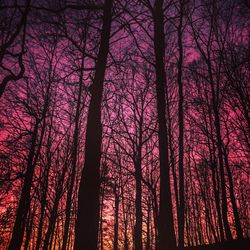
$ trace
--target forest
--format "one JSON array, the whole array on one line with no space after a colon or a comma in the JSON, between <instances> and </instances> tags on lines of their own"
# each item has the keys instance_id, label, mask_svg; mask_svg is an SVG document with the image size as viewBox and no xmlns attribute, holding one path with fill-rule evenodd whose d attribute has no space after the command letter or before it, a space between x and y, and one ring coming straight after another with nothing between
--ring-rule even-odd
<instances>
[{"instance_id":1,"label":"forest","mask_svg":"<svg viewBox=\"0 0 250 250\"><path fill-rule=\"evenodd\" d=\"M131 250L226 249L247 250L250 245L250 32L250 3L246 0L0 0L0 250Z\"/></svg>"}]
</instances>

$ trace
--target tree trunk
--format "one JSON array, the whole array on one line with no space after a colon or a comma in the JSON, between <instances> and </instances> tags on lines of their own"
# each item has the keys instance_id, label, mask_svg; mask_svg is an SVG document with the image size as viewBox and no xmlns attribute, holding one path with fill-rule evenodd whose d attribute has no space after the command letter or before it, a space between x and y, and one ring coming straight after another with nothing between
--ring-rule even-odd
<instances>
[{"instance_id":1,"label":"tree trunk","mask_svg":"<svg viewBox=\"0 0 250 250\"><path fill-rule=\"evenodd\" d=\"M100 207L100 216L101 220L100 218L99 229L99 238L100 250L104 250L103 233L103 213L104 207L105 185L107 183L103 182L103 186L101 187L100 194L101 198ZM105 174L103 174L102 178L105 178Z\"/></svg>"},{"instance_id":2,"label":"tree trunk","mask_svg":"<svg viewBox=\"0 0 250 250\"><path fill-rule=\"evenodd\" d=\"M40 214L41 212L40 219L38 229L38 233L36 246L36 250L39 250L42 240L42 236L44 221L45 212L47 199L48 187L49 177L49 173L51 165L51 156L52 158L51 151L51 144L52 120L52 116L51 119L51 123L49 127L49 131L47 145L46 151L47 159L47 163L45 167L45 169L43 173L43 179L41 188L42 193L41 198L41 207Z\"/></svg>"},{"instance_id":3,"label":"tree trunk","mask_svg":"<svg viewBox=\"0 0 250 250\"><path fill-rule=\"evenodd\" d=\"M150 211L151 212L150 210L151 206L150 197L148 197L147 216L147 236L145 250L150 250L151 248L150 230L150 226L151 224L150 225L151 218L150 213L151 215Z\"/></svg>"},{"instance_id":4,"label":"tree trunk","mask_svg":"<svg viewBox=\"0 0 250 250\"><path fill-rule=\"evenodd\" d=\"M178 46L179 50L178 67L178 73L177 77L179 96L178 111L179 133L179 206L177 209L179 210L178 217L178 237L179 247L184 247L184 213L185 209L184 198L184 165L183 167L184 161L184 123L183 104L184 100L183 91L182 74L183 62L183 50L182 37L183 21L184 1L180 0L180 20L178 28Z\"/></svg>"},{"instance_id":5,"label":"tree trunk","mask_svg":"<svg viewBox=\"0 0 250 250\"><path fill-rule=\"evenodd\" d=\"M122 210L123 217L124 229L124 239L123 248L124 250L128 250L129 249L128 236L128 216L127 205L125 210L125 202L124 191L124 187L125 186L121 185L121 194Z\"/></svg>"},{"instance_id":6,"label":"tree trunk","mask_svg":"<svg viewBox=\"0 0 250 250\"><path fill-rule=\"evenodd\" d=\"M118 193L117 188L116 182L114 187L115 203L115 217L114 222L115 220L114 229L114 239L113 248L114 250L118 250L118 237L119 221L119 193L118 195L117 191Z\"/></svg>"},{"instance_id":7,"label":"tree trunk","mask_svg":"<svg viewBox=\"0 0 250 250\"><path fill-rule=\"evenodd\" d=\"M224 234L222 218L221 213L220 204L219 189L219 182L217 166L217 159L215 150L215 143L213 137L213 129L211 107L210 109L208 105L209 111L209 115L210 131L211 129L210 133L212 137L212 145L211 145L208 140L208 146L209 148L211 165L212 175L213 191L214 195L216 208L218 219L219 228L220 236L220 240L223 241L224 241ZM208 96L207 99L208 101ZM217 183L218 183L218 185L216 184ZM217 182L216 181L217 178Z\"/></svg>"},{"instance_id":8,"label":"tree trunk","mask_svg":"<svg viewBox=\"0 0 250 250\"><path fill-rule=\"evenodd\" d=\"M71 208L73 189L74 189L75 179L77 164L78 151L78 147L79 139L78 141L79 135L79 124L80 116L81 100L83 89L83 71L81 71L79 81L79 87L77 101L75 117L74 132L73 138L72 153L71 152L72 158L72 172L71 170L69 189L67 194L66 207L66 216L64 228L63 239L62 250L66 250L67 244L68 236L70 221ZM84 66L84 57L82 57L81 67L83 70Z\"/></svg>"},{"instance_id":9,"label":"tree trunk","mask_svg":"<svg viewBox=\"0 0 250 250\"><path fill-rule=\"evenodd\" d=\"M234 186L231 172L229 164L228 157L226 150L225 150L224 154L225 164L228 175L229 187L230 197L232 204L233 211L235 222L235 226L238 239L242 239L243 238L243 234L241 225L238 211L236 203L236 201L234 193Z\"/></svg>"},{"instance_id":10,"label":"tree trunk","mask_svg":"<svg viewBox=\"0 0 250 250\"><path fill-rule=\"evenodd\" d=\"M45 209L46 205L47 198L48 180L48 172L46 168L44 175L44 183L45 181L43 188L45 188L41 191L43 192L42 195L41 206L40 215L41 213L40 217L38 229L38 233L36 245L36 250L39 250L40 248L41 243L42 239L42 234L44 222Z\"/></svg>"},{"instance_id":11,"label":"tree trunk","mask_svg":"<svg viewBox=\"0 0 250 250\"><path fill-rule=\"evenodd\" d=\"M170 169L168 155L168 144L166 122L166 106L165 93L166 77L164 60L165 50L164 25L163 0L156 0L155 3L153 12L154 30L154 48L155 52L156 84L157 104L157 108L159 129L158 133L159 139L160 172L160 188L159 223L159 249L164 250L168 249L171 250L175 248L176 246L173 218L172 203L170 183Z\"/></svg>"},{"instance_id":12,"label":"tree trunk","mask_svg":"<svg viewBox=\"0 0 250 250\"><path fill-rule=\"evenodd\" d=\"M56 224L58 212L58 208L60 200L63 190L63 185L67 168L68 162L66 161L64 166L63 169L61 176L59 176L57 184L56 195L52 210L47 231L45 235L44 245L43 246L43 250L47 250L51 246L53 238L53 236Z\"/></svg>"},{"instance_id":13,"label":"tree trunk","mask_svg":"<svg viewBox=\"0 0 250 250\"><path fill-rule=\"evenodd\" d=\"M26 237L24 246L24 250L27 250L29 246L30 241L32 232L32 228L34 219L34 206L33 209L30 209L29 214L27 221L26 232Z\"/></svg>"},{"instance_id":14,"label":"tree trunk","mask_svg":"<svg viewBox=\"0 0 250 250\"><path fill-rule=\"evenodd\" d=\"M143 249L142 238L142 223L143 219L142 206L142 184L141 186L142 174L141 164L142 158L142 136L143 132L142 130L143 118L143 114L140 118L139 123L139 142L137 148L137 153L136 158L134 163L135 165L135 170L136 190L136 220L134 234L135 246L135 250L141 250Z\"/></svg>"},{"instance_id":15,"label":"tree trunk","mask_svg":"<svg viewBox=\"0 0 250 250\"><path fill-rule=\"evenodd\" d=\"M78 208L75 232L76 232L74 249L79 250L85 249L86 250L96 250L98 246L99 210L100 170L101 148L102 136L101 113L101 106L104 80L107 60L109 49L109 44L112 16L112 10L113 0L106 0L104 8L103 20L103 24L99 51L96 66L96 71L92 86L92 95L89 107L87 122L86 136L85 159L84 167L81 178L78 199Z\"/></svg>"},{"instance_id":16,"label":"tree trunk","mask_svg":"<svg viewBox=\"0 0 250 250\"><path fill-rule=\"evenodd\" d=\"M137 160L135 164L136 166L135 165L136 171L135 169L136 183L136 220L134 233L135 249L136 250L141 250L143 249L142 242L142 206L141 202L142 198L141 176L142 175L141 170L141 152L139 152L139 155Z\"/></svg>"},{"instance_id":17,"label":"tree trunk","mask_svg":"<svg viewBox=\"0 0 250 250\"><path fill-rule=\"evenodd\" d=\"M214 118L217 140L218 155L221 184L221 196L222 200L221 204L222 208L222 218L224 226L227 239L228 240L232 240L232 235L231 233L227 215L228 209L227 205L226 188L223 158L223 153L222 149L223 145L221 134L221 130L219 114L218 105L218 101L216 97L215 91L214 82L212 74L212 68L211 63L209 58L207 62L210 81L211 90L212 94L212 105L214 114ZM217 88L219 87L218 85Z\"/></svg>"}]
</instances>

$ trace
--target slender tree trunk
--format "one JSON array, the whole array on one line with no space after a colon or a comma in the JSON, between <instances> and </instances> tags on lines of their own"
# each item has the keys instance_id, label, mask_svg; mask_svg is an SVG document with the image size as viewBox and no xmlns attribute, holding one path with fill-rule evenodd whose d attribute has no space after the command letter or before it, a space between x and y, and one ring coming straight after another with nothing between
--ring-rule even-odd
<instances>
[{"instance_id":1,"label":"slender tree trunk","mask_svg":"<svg viewBox=\"0 0 250 250\"><path fill-rule=\"evenodd\" d=\"M135 243L135 250L141 250L143 249L142 238L142 222L143 218L142 207L142 187L141 183L142 175L141 163L142 159L142 132L143 116L140 117L139 132L139 142L137 148L137 153L135 163L135 170L136 190L136 219L134 235Z\"/></svg>"},{"instance_id":2,"label":"slender tree trunk","mask_svg":"<svg viewBox=\"0 0 250 250\"><path fill-rule=\"evenodd\" d=\"M150 213L151 211L150 210L151 206L150 201L150 197L148 197L149 201L148 199L147 214L147 236L145 250L150 250L151 246L150 231L150 227L151 215L150 217L151 213Z\"/></svg>"},{"instance_id":3,"label":"slender tree trunk","mask_svg":"<svg viewBox=\"0 0 250 250\"><path fill-rule=\"evenodd\" d=\"M217 239L215 231L211 221L209 210L209 200L207 198L206 192L207 188L209 188L207 184L206 183L201 181L200 175L198 171L197 167L195 167L195 171L197 176L197 178L200 188L201 195L202 201L203 199L205 213L206 223L208 223L209 226L211 230L216 241L217 243Z\"/></svg>"},{"instance_id":4,"label":"slender tree trunk","mask_svg":"<svg viewBox=\"0 0 250 250\"><path fill-rule=\"evenodd\" d=\"M24 250L27 250L28 249L31 237L33 224L34 218L34 213L33 209L35 208L31 209L30 209L28 218L27 222L26 233L26 237L24 246Z\"/></svg>"},{"instance_id":5,"label":"slender tree trunk","mask_svg":"<svg viewBox=\"0 0 250 250\"><path fill-rule=\"evenodd\" d=\"M188 193L189 195L190 190L189 186L192 185L191 168L191 158L190 147L188 144L187 151L188 160L187 163L187 176L185 179L185 186L186 188L185 192L187 198L187 195ZM190 233L190 219L189 221L190 215L190 205L189 196L187 199L186 197L186 204L187 204L185 208L185 212L186 216L185 218L186 230L186 236L187 244L188 248L191 244Z\"/></svg>"},{"instance_id":6,"label":"slender tree trunk","mask_svg":"<svg viewBox=\"0 0 250 250\"><path fill-rule=\"evenodd\" d=\"M129 222L125 221L124 226L124 250L128 250L129 248L128 233L128 223Z\"/></svg>"},{"instance_id":7,"label":"slender tree trunk","mask_svg":"<svg viewBox=\"0 0 250 250\"><path fill-rule=\"evenodd\" d=\"M221 182L222 202L222 217L226 234L227 240L232 240L232 235L231 233L227 215L228 210L227 206L226 187L225 179L224 168L222 153L222 143L220 129L219 121L219 117L217 107L215 110L216 114L215 112L216 119L215 119L217 135L218 145L218 152L220 171Z\"/></svg>"},{"instance_id":8,"label":"slender tree trunk","mask_svg":"<svg viewBox=\"0 0 250 250\"><path fill-rule=\"evenodd\" d=\"M135 246L135 250L142 250L143 246L142 245L142 208L141 201L142 197L141 178L141 159L138 159L136 163L136 169L135 173L136 177L136 220L134 234Z\"/></svg>"},{"instance_id":9,"label":"slender tree trunk","mask_svg":"<svg viewBox=\"0 0 250 250\"><path fill-rule=\"evenodd\" d=\"M114 229L114 241L113 248L114 250L118 250L118 237L119 221L119 195L117 190L117 186L116 182L114 187L115 203L115 217L114 222L115 220Z\"/></svg>"},{"instance_id":10,"label":"slender tree trunk","mask_svg":"<svg viewBox=\"0 0 250 250\"><path fill-rule=\"evenodd\" d=\"M179 50L178 67L178 73L177 77L179 96L178 111L179 133L179 207L177 208L179 211L178 216L179 214L178 221L178 237L179 247L184 247L184 213L185 209L184 198L184 146L184 123L183 104L184 100L183 91L182 74L183 64L183 50L182 33L183 33L182 29L183 29L184 2L185 1L181 0L179 1L180 5L180 20L178 28L178 46Z\"/></svg>"},{"instance_id":11,"label":"slender tree trunk","mask_svg":"<svg viewBox=\"0 0 250 250\"><path fill-rule=\"evenodd\" d=\"M224 236L223 223L221 213L220 205L219 188L219 182L217 166L217 159L215 149L215 143L213 138L212 137L212 146L209 142L211 141L208 141L209 150L210 154L211 168L212 172L212 176L213 190L215 201L216 208L218 219L219 228L220 236L220 240L223 241L224 241ZM210 132L211 136L213 137L212 116L212 114L210 109L208 106L209 110L209 114ZM208 101L208 96L207 99ZM216 181L217 178L217 183ZM217 184L218 182L218 186Z\"/></svg>"},{"instance_id":12,"label":"slender tree trunk","mask_svg":"<svg viewBox=\"0 0 250 250\"><path fill-rule=\"evenodd\" d=\"M204 106L202 106L202 111L205 123L205 127L207 132L206 137L207 137L207 141L209 154L209 159L208 163L210 168L211 168L212 175L213 191L215 191L212 193L218 197L218 192L213 190L217 190L216 189L215 171L216 165L215 167L215 162L213 159L213 155L211 147L211 139L209 138L213 137L212 130L212 125L210 122L210 127L211 135L209 132L209 124L210 118L208 122L207 116L207 112L205 110ZM218 231L216 225L214 228L213 219L213 215L211 209L211 203L213 203L209 200L207 200L207 196L206 196L205 192L202 193L204 193L203 197L204 203L206 207L205 210L208 223L213 234L213 235L215 242L218 242L218 237L217 235ZM223 229L221 220L219 220L219 227L220 233L224 234L223 233ZM218 210L220 213L219 205L219 201L218 204ZM211 113L209 110L209 117L211 117ZM199 94L202 95L200 91L199 90ZM208 109L210 110L209 106ZM216 201L216 196L215 199Z\"/></svg>"},{"instance_id":13,"label":"slender tree trunk","mask_svg":"<svg viewBox=\"0 0 250 250\"><path fill-rule=\"evenodd\" d=\"M40 218L38 229L38 233L36 246L36 250L39 250L40 248L41 243L42 239L42 236L44 221L45 212L47 199L48 186L49 178L49 173L51 165L51 141L52 123L52 116L51 119L51 123L49 127L48 139L47 144L46 155L47 153L47 163L45 167L44 174L43 172L42 190L41 208L40 213L41 213Z\"/></svg>"},{"instance_id":14,"label":"slender tree trunk","mask_svg":"<svg viewBox=\"0 0 250 250\"><path fill-rule=\"evenodd\" d=\"M158 238L159 234L159 211L157 198L157 194L155 189L153 189L152 192L153 197L152 198L152 202L153 214L154 220L155 236L155 249L158 250L159 248L159 236Z\"/></svg>"},{"instance_id":15,"label":"slender tree trunk","mask_svg":"<svg viewBox=\"0 0 250 250\"><path fill-rule=\"evenodd\" d=\"M75 117L74 132L73 139L72 154L71 152L72 158L72 172L71 170L69 189L67 194L66 207L66 216L64 228L63 239L62 250L66 250L67 244L68 236L70 221L71 210L72 196L75 182L75 178L77 165L78 147L79 137L79 127L80 113L81 103L83 88L83 71L81 71L79 81L79 87L77 101ZM81 67L83 70L84 66L84 57L82 57Z\"/></svg>"},{"instance_id":16,"label":"slender tree trunk","mask_svg":"<svg viewBox=\"0 0 250 250\"><path fill-rule=\"evenodd\" d=\"M90 103L87 121L85 154L85 161L80 183L78 201L78 208L76 225L75 230L76 233L75 238L75 244L74 249L79 250L85 249L86 250L96 250L98 246L99 211L100 169L102 135L101 114L101 106L104 80L107 60L109 49L109 43L112 18L112 10L113 0L106 0L104 5L103 22L99 52L96 65L96 71L92 86L92 95Z\"/></svg>"},{"instance_id":17,"label":"slender tree trunk","mask_svg":"<svg viewBox=\"0 0 250 250\"><path fill-rule=\"evenodd\" d=\"M59 200L57 196L56 199L54 203L51 216L49 221L49 225L46 233L45 236L43 248L43 250L47 250L50 249L50 244L53 239L53 235L56 221L57 214L57 211Z\"/></svg>"},{"instance_id":18,"label":"slender tree trunk","mask_svg":"<svg viewBox=\"0 0 250 250\"><path fill-rule=\"evenodd\" d=\"M124 231L124 241L123 248L124 250L128 250L129 249L128 236L128 222L127 209L125 209L125 203L124 192L124 188L122 184L121 187L121 198L123 215Z\"/></svg>"},{"instance_id":19,"label":"slender tree trunk","mask_svg":"<svg viewBox=\"0 0 250 250\"><path fill-rule=\"evenodd\" d=\"M215 91L214 82L212 74L212 68L211 63L209 58L207 62L208 66L209 75L211 88L212 96L212 105L214 114L215 130L216 128L217 143L218 153L219 165L221 184L221 196L222 200L221 204L222 208L222 218L224 225L227 240L232 240L232 235L231 233L227 215L228 209L227 205L226 188L225 175L224 170L223 153L222 149L223 145L221 134L221 130L219 114L218 105L218 101L216 97ZM218 85L217 88L219 87Z\"/></svg>"},{"instance_id":20,"label":"slender tree trunk","mask_svg":"<svg viewBox=\"0 0 250 250\"><path fill-rule=\"evenodd\" d=\"M107 183L103 182L103 186L101 188L100 194L101 198L100 209L100 215L99 232L99 238L100 250L104 250L103 233L103 218L104 202L105 188L105 184ZM102 178L105 178L105 176L104 174Z\"/></svg>"},{"instance_id":21,"label":"slender tree trunk","mask_svg":"<svg viewBox=\"0 0 250 250\"><path fill-rule=\"evenodd\" d=\"M55 192L56 194L54 202L52 209L48 227L47 232L46 232L44 241L43 250L46 250L50 248L52 243L53 237L54 232L56 224L58 212L58 210L60 199L62 195L63 189L63 185L67 168L68 164L68 161L65 161L63 168L63 172L61 174L58 178L56 192Z\"/></svg>"},{"instance_id":22,"label":"slender tree trunk","mask_svg":"<svg viewBox=\"0 0 250 250\"><path fill-rule=\"evenodd\" d=\"M177 209L176 210L177 219L179 218L179 214L180 210L179 209L179 196L178 185L178 181L176 173L175 155L173 146L173 140L172 127L172 123L170 113L170 108L168 95L166 95L166 99L167 105L166 109L167 113L168 123L168 132L169 142L170 156L170 160L172 172L173 178L174 189L175 197L175 204ZM166 92L168 92L168 88L166 85Z\"/></svg>"},{"instance_id":23,"label":"slender tree trunk","mask_svg":"<svg viewBox=\"0 0 250 250\"><path fill-rule=\"evenodd\" d=\"M42 192L41 208L40 213L40 217L38 229L38 233L36 245L36 250L39 250L40 248L41 243L42 239L42 234L44 222L45 209L46 205L47 196L48 178L48 172L46 168L44 175L44 184Z\"/></svg>"},{"instance_id":24,"label":"slender tree trunk","mask_svg":"<svg viewBox=\"0 0 250 250\"><path fill-rule=\"evenodd\" d=\"M159 220L159 249L164 250L168 249L171 250L175 248L176 246L173 217L172 204L171 192L170 183L170 170L168 152L168 144L166 122L166 106L165 93L166 77L164 60L165 50L164 25L163 0L156 0L155 3L153 12L154 30L154 48L155 52L156 74L156 84L157 104L157 108L159 129L158 133L159 139L160 172L160 197Z\"/></svg>"},{"instance_id":25,"label":"slender tree trunk","mask_svg":"<svg viewBox=\"0 0 250 250\"><path fill-rule=\"evenodd\" d=\"M60 190L57 190L57 194L53 206L50 219L49 221L49 225L46 233L45 236L43 248L43 250L48 250L51 244L52 239L53 241L53 235L56 223L57 218L57 214L61 194Z\"/></svg>"},{"instance_id":26,"label":"slender tree trunk","mask_svg":"<svg viewBox=\"0 0 250 250\"><path fill-rule=\"evenodd\" d=\"M229 186L230 197L232 204L233 212L235 221L235 225L237 236L240 240L241 239L243 238L243 234L241 225L239 216L238 209L236 203L236 201L234 193L234 186L231 172L229 164L227 152L225 150L224 154L225 164L228 176Z\"/></svg>"},{"instance_id":27,"label":"slender tree trunk","mask_svg":"<svg viewBox=\"0 0 250 250\"><path fill-rule=\"evenodd\" d=\"M216 182L217 165L215 149L213 134L212 111L210 105L207 105L208 111L205 110L204 106L202 106L203 117L204 117L206 129L208 132L207 137L207 141L209 153L209 159L211 167L212 177L212 184L213 192L215 200L215 205L217 214L219 229L219 237L223 242L224 240L224 235L222 219L221 214L218 188L216 183L219 182L218 177ZM207 103L209 103L209 99L207 93L207 91L205 90ZM218 236L215 236L215 240L217 241ZM202 95L200 91L199 89L199 94ZM208 114L208 120L207 117L207 112Z\"/></svg>"}]
</instances>

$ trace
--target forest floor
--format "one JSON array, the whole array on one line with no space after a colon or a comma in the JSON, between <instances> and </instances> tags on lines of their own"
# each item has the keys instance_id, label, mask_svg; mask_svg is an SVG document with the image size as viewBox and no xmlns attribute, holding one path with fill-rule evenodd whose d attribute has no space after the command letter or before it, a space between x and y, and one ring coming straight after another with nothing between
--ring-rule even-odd
<instances>
[{"instance_id":1,"label":"forest floor","mask_svg":"<svg viewBox=\"0 0 250 250\"><path fill-rule=\"evenodd\" d=\"M182 249L177 249L180 250L250 250L250 238L246 239L229 241L226 241L222 243L211 244L209 245L200 246L190 247L186 247Z\"/></svg>"}]
</instances>

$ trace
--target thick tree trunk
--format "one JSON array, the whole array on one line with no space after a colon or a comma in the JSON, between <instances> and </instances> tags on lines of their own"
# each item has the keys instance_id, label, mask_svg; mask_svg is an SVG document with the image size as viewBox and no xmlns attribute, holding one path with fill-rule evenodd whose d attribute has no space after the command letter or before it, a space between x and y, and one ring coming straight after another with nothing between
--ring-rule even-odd
<instances>
[{"instance_id":1,"label":"thick tree trunk","mask_svg":"<svg viewBox=\"0 0 250 250\"><path fill-rule=\"evenodd\" d=\"M165 50L164 25L163 0L156 0L155 3L153 12L154 26L154 43L156 71L156 84L157 104L157 108L159 129L158 133L159 139L160 172L160 191L159 226L159 249L164 250L168 249L171 250L175 248L176 246L173 218L172 204L170 182L170 170L168 152L168 144L166 122L166 106L165 93L166 77L164 60Z\"/></svg>"},{"instance_id":2,"label":"thick tree trunk","mask_svg":"<svg viewBox=\"0 0 250 250\"><path fill-rule=\"evenodd\" d=\"M80 185L79 189L77 218L75 230L75 242L74 249L79 250L85 249L86 250L96 250L98 246L99 210L100 170L101 148L102 136L101 113L101 106L105 73L107 60L109 49L109 44L112 16L112 10L113 0L106 0L104 7L103 24L98 58L97 59L95 76L93 81L92 90L92 95L89 107L87 122L86 136L85 159L84 168L82 173Z\"/></svg>"}]
</instances>

